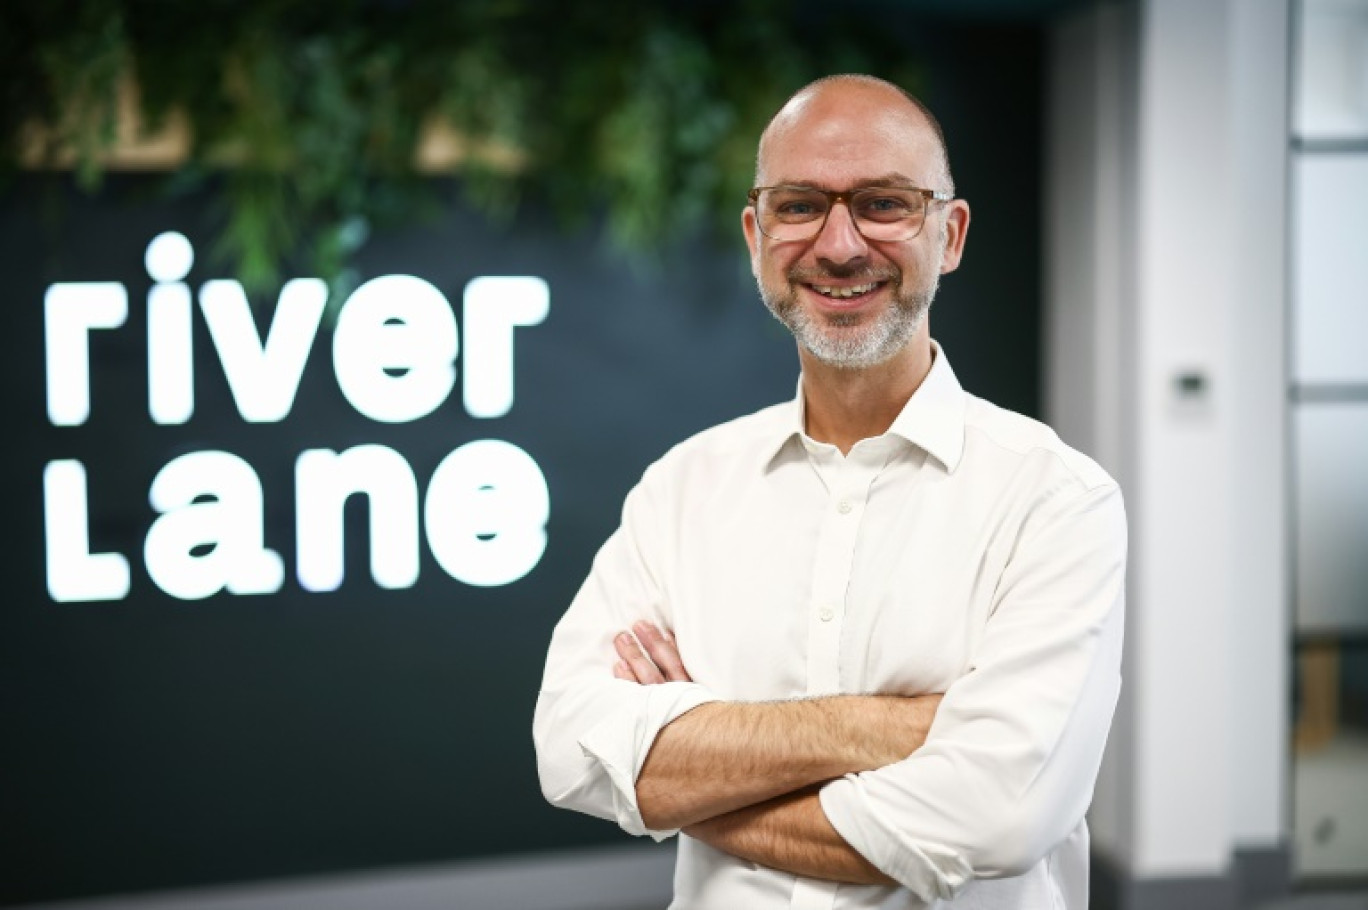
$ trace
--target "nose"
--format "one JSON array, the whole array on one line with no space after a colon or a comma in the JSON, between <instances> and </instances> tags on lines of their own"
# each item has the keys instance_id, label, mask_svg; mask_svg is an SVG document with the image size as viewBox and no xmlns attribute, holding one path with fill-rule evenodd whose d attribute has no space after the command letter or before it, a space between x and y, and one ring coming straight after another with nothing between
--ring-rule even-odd
<instances>
[{"instance_id":1,"label":"nose","mask_svg":"<svg viewBox=\"0 0 1368 910\"><path fill-rule=\"evenodd\" d=\"M867 242L856 226L850 209L844 201L837 201L832 207L821 230L814 241L813 252L818 259L837 265L842 265L865 257L868 253Z\"/></svg>"}]
</instances>

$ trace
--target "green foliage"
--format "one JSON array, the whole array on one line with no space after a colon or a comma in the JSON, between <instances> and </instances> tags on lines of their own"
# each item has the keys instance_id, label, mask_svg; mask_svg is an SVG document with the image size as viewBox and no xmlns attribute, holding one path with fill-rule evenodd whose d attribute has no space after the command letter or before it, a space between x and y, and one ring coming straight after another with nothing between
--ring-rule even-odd
<instances>
[{"instance_id":1,"label":"green foliage","mask_svg":"<svg viewBox=\"0 0 1368 910\"><path fill-rule=\"evenodd\" d=\"M415 172L415 153L424 123L439 114L459 132L467 152L457 168L466 200L494 219L507 219L528 201L552 206L569 228L602 218L613 245L640 255L719 218L732 230L752 175L754 147L761 127L787 96L810 78L839 71L873 72L913 88L912 62L864 17L797 12L782 0L551 3L534 0L341 0L325 4L297 0L173 2L169 0L38 0L6 3L0 13L0 139L8 172L18 166L24 131L37 125L48 138L46 153L72 150L81 186L98 187L102 155L114 143L119 80L133 76L145 123L155 126L175 111L189 120L194 148L173 183L194 186L207 175L222 174L225 190L218 251L253 290L274 285L283 261L308 254L312 268L345 282L347 258L363 243L371 227L438 210L435 182Z\"/></svg>"}]
</instances>

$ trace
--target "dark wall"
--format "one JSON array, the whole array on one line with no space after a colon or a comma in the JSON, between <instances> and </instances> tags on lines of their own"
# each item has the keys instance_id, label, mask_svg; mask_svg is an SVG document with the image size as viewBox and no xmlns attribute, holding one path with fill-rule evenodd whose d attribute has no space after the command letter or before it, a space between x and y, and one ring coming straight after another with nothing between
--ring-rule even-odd
<instances>
[{"instance_id":1,"label":"dark wall","mask_svg":"<svg viewBox=\"0 0 1368 910\"><path fill-rule=\"evenodd\" d=\"M945 279L932 316L932 334L944 345L966 389L1010 409L1038 417L1040 409L1041 344L1040 273L1043 248L1040 186L1043 119L1042 32L1032 27L966 26L917 29L905 25L909 52L925 66L924 98L940 119L947 138L958 195L970 201L972 217L965 256L958 271Z\"/></svg>"},{"instance_id":2,"label":"dark wall","mask_svg":"<svg viewBox=\"0 0 1368 910\"><path fill-rule=\"evenodd\" d=\"M411 226L374 237L357 260L363 277L407 272L433 283L458 308L465 282L479 275L538 275L550 285L550 316L517 334L517 403L507 417L476 421L461 406L459 383L443 408L413 424L377 424L354 411L336 388L326 329L315 342L293 411L282 423L249 425L238 416L202 318L195 325L197 410L185 427L156 427L147 413L144 247L161 230L181 230L199 254L189 284L226 276L210 262L212 197L162 199L150 178L117 178L91 198L28 176L0 199L0 263L5 311L0 369L10 421L0 459L7 510L0 620L0 904L501 854L619 840L613 825L547 808L536 784L529 725L549 633L615 523L623 496L650 460L693 431L792 395L797 372L792 343L757 301L738 236L674 250L656 267L635 266L588 236L566 238L536 212L496 229L454 206L437 224ZM944 120L960 190L975 207L963 268L945 280L931 322L967 389L1016 410L1037 411L1040 41L1035 28L941 27L932 36L912 29L908 51L927 60L927 96ZM381 590L369 577L365 501L348 505L346 581L332 594L307 593L294 579L294 461L303 449L382 442L407 458L423 490L438 460L462 443L490 436L526 449L545 473L552 503L546 554L527 578L500 588L475 588L450 579L423 546L420 579L410 590ZM264 488L266 544L285 557L286 581L277 594L178 601L161 592L146 575L141 545L154 518L147 490L157 471L178 454L206 449L233 451L253 466ZM42 298L52 281L120 280L129 289L129 322L92 337L92 415L83 427L52 427L45 411ZM78 458L88 470L92 549L125 553L132 568L131 593L122 601L56 604L44 581L43 468L61 458ZM257 311L260 328L271 318L270 302Z\"/></svg>"}]
</instances>

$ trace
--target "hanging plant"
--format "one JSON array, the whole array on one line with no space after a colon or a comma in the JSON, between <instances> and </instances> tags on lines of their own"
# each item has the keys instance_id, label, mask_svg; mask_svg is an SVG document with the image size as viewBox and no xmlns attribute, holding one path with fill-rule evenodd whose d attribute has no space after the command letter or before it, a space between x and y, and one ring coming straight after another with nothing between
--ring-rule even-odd
<instances>
[{"instance_id":1,"label":"hanging plant","mask_svg":"<svg viewBox=\"0 0 1368 910\"><path fill-rule=\"evenodd\" d=\"M144 137L179 129L187 140L171 179L179 188L221 178L223 211L216 251L251 290L275 286L283 262L306 254L317 272L337 278L373 227L439 210L431 174L455 174L468 202L492 218L506 220L528 201L551 206L569 228L603 217L609 240L623 250L651 251L725 213L729 228L751 179L758 131L784 98L805 81L831 71L870 71L911 87L917 76L907 56L862 19L797 14L782 0L559 4L522 0L301 2L90 0L73 5L38 1L5 4L0 12L0 130L7 178L23 167L70 166L85 189L97 189L122 124L133 119Z\"/></svg>"}]
</instances>

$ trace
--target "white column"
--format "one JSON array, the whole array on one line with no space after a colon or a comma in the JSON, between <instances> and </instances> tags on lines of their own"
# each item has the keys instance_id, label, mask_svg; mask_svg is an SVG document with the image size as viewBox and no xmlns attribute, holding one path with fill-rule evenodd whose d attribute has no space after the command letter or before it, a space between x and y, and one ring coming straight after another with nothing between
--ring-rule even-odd
<instances>
[{"instance_id":1,"label":"white column","mask_svg":"<svg viewBox=\"0 0 1368 910\"><path fill-rule=\"evenodd\" d=\"M1065 439L1094 455L1120 479L1126 492L1132 537L1126 683L1091 815L1096 845L1138 879L1222 875L1237 846L1273 846L1284 840L1288 698L1283 393L1287 0L1147 0L1087 7L1056 26L1052 36L1046 228L1047 415Z\"/></svg>"},{"instance_id":2,"label":"white column","mask_svg":"<svg viewBox=\"0 0 1368 910\"><path fill-rule=\"evenodd\" d=\"M1230 465L1235 496L1229 520L1235 555L1231 634L1232 834L1236 847L1271 848L1288 844L1291 821L1287 812L1290 777L1290 580L1286 398L1286 332L1289 205L1285 189L1288 164L1289 0L1246 0L1232 4L1235 215L1237 250L1232 265L1236 307L1230 323L1233 445Z\"/></svg>"}]
</instances>

